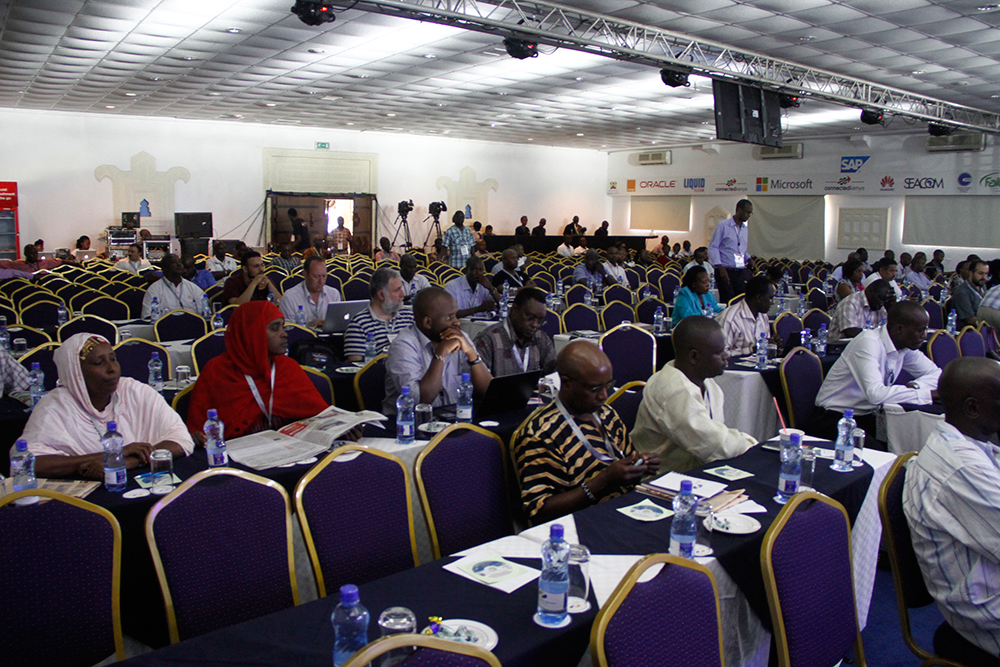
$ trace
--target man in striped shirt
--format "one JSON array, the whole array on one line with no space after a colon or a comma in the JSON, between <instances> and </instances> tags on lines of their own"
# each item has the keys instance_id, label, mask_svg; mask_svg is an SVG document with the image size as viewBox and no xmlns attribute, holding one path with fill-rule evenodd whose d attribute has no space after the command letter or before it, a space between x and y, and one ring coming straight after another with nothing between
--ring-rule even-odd
<instances>
[{"instance_id":1,"label":"man in striped shirt","mask_svg":"<svg viewBox=\"0 0 1000 667\"><path fill-rule=\"evenodd\" d=\"M560 375L561 387L556 401L535 411L514 437L512 448L521 485L524 509L533 523L538 524L570 513L631 490L644 476L659 471L659 458L655 455L638 455L633 448L626 428L614 409L604 403L614 382L610 360L596 345L587 341L575 341L564 348L557 358L557 371Z\"/></svg>"},{"instance_id":2,"label":"man in striped shirt","mask_svg":"<svg viewBox=\"0 0 1000 667\"><path fill-rule=\"evenodd\" d=\"M403 305L404 292L402 279L398 271L389 267L382 267L375 271L370 280L370 306L351 319L345 333L344 352L347 361L359 361L365 358L368 335L373 336L376 354L382 354L398 333L414 324L412 309Z\"/></svg>"},{"instance_id":3,"label":"man in striped shirt","mask_svg":"<svg viewBox=\"0 0 1000 667\"><path fill-rule=\"evenodd\" d=\"M961 636L952 638L959 651L952 654L942 652L942 656L970 665L996 665L1000 650L1000 455L1000 448L990 443L1000 428L1000 363L989 359L965 357L950 362L941 376L939 390L947 413L907 471L903 495L904 511L911 531L913 546L927 587L949 625Z\"/></svg>"},{"instance_id":4,"label":"man in striped shirt","mask_svg":"<svg viewBox=\"0 0 1000 667\"><path fill-rule=\"evenodd\" d=\"M888 281L879 279L870 284L861 292L856 292L840 301L832 319L829 334L829 341L835 341L845 337L854 337L864 329L867 322L871 321L872 327L878 327L882 318L886 316L887 310L895 301L895 295Z\"/></svg>"},{"instance_id":5,"label":"man in striped shirt","mask_svg":"<svg viewBox=\"0 0 1000 667\"><path fill-rule=\"evenodd\" d=\"M762 334L771 337L768 315L775 292L774 288L767 276L760 275L752 278L747 282L744 299L722 311L717 317L717 321L721 327L725 337L727 351L730 356L741 356L755 352L757 342Z\"/></svg>"}]
</instances>

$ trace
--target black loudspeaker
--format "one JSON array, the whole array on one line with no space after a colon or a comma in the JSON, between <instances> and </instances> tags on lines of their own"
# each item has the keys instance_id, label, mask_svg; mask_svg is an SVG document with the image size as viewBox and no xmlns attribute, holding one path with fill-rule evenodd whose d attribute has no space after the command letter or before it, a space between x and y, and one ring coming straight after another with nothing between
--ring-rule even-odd
<instances>
[{"instance_id":1,"label":"black loudspeaker","mask_svg":"<svg viewBox=\"0 0 1000 667\"><path fill-rule=\"evenodd\" d=\"M122 212L121 215L122 228L127 229L136 229L140 227L140 216L139 212Z\"/></svg>"},{"instance_id":2,"label":"black loudspeaker","mask_svg":"<svg viewBox=\"0 0 1000 667\"><path fill-rule=\"evenodd\" d=\"M181 257L194 256L199 254L210 255L209 238L180 238Z\"/></svg>"},{"instance_id":3,"label":"black loudspeaker","mask_svg":"<svg viewBox=\"0 0 1000 667\"><path fill-rule=\"evenodd\" d=\"M197 213L175 213L175 236L178 238L208 238L213 236L213 228L212 213L208 212L199 212Z\"/></svg>"},{"instance_id":4,"label":"black loudspeaker","mask_svg":"<svg viewBox=\"0 0 1000 667\"><path fill-rule=\"evenodd\" d=\"M782 146L781 133L781 105L779 93L728 81L713 80L717 138L725 140L778 147Z\"/></svg>"}]
</instances>

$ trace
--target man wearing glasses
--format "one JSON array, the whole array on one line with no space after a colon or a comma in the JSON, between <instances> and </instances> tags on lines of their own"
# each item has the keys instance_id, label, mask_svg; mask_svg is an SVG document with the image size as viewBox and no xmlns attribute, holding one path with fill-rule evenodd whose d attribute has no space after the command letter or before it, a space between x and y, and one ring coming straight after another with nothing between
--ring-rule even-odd
<instances>
[{"instance_id":1,"label":"man wearing glasses","mask_svg":"<svg viewBox=\"0 0 1000 667\"><path fill-rule=\"evenodd\" d=\"M661 455L666 470L683 472L708 462L734 457L746 451L757 442L753 437L726 426L724 420L723 392L713 378L724 373L728 360L725 337L720 326L715 320L702 316L690 316L682 320L672 332L676 358L651 377L644 390L632 435L636 448L640 451Z\"/></svg>"},{"instance_id":2,"label":"man wearing glasses","mask_svg":"<svg viewBox=\"0 0 1000 667\"><path fill-rule=\"evenodd\" d=\"M605 403L614 381L610 359L595 345L587 340L570 343L557 357L556 367L562 381L558 398L549 405L537 410L514 436L512 446L522 491L522 503L532 523L537 524L562 516L629 491L645 476L657 472L660 458L654 454L638 455L633 448L626 428L615 411Z\"/></svg>"}]
</instances>

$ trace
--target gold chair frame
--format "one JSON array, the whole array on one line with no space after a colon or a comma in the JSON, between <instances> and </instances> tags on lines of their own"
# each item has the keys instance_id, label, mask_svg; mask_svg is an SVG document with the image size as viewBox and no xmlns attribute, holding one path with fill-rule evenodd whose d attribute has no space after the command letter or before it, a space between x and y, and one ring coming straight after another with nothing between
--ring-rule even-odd
<instances>
[{"instance_id":1,"label":"gold chair frame","mask_svg":"<svg viewBox=\"0 0 1000 667\"><path fill-rule=\"evenodd\" d=\"M370 663L375 662L377 658L395 649L410 647L422 647L473 657L481 660L491 667L503 667L494 654L480 647L463 642L457 642L423 634L407 634L403 633L382 637L370 643L353 655L348 661L344 663L343 667L364 667Z\"/></svg>"}]
</instances>

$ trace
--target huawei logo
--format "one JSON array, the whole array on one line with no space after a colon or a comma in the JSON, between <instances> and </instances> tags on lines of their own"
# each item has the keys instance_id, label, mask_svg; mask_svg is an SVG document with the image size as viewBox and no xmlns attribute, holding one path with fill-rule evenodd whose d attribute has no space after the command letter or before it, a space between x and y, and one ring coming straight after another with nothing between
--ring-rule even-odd
<instances>
[{"instance_id":1,"label":"huawei logo","mask_svg":"<svg viewBox=\"0 0 1000 667\"><path fill-rule=\"evenodd\" d=\"M894 179L890 176L886 176L881 179L881 187L885 188L889 188L894 187Z\"/></svg>"}]
</instances>

